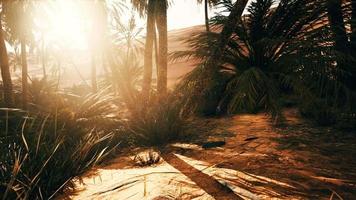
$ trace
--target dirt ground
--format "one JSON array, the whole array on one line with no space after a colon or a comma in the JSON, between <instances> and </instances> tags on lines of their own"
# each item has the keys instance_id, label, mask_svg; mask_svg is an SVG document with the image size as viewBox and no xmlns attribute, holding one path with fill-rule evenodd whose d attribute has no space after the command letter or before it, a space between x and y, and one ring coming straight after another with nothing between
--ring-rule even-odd
<instances>
[{"instance_id":1,"label":"dirt ground","mask_svg":"<svg viewBox=\"0 0 356 200\"><path fill-rule=\"evenodd\" d=\"M198 136L190 143L178 143L161 150L163 161L159 164L145 168L134 166L132 159L128 155L133 156L139 149L126 151L108 164L95 170L84 177L79 184L80 191L71 198L76 199L356 199L356 133L344 132L325 127L320 127L304 121L300 118L295 110L286 110L287 123L282 127L276 127L271 124L268 116L261 114L254 115L246 114L229 117L203 119L199 121L200 126ZM226 144L221 147L206 149L201 148L201 144L209 140L225 140ZM121 189L128 184L133 184L125 189Z\"/></svg>"},{"instance_id":2,"label":"dirt ground","mask_svg":"<svg viewBox=\"0 0 356 200\"><path fill-rule=\"evenodd\" d=\"M252 115L240 115L229 118L215 119L206 120L207 126L215 127L212 132L216 133L215 137L219 137L219 133L231 132L236 136L226 138L226 144L223 148L200 151L187 151L184 155L188 157L214 164L222 168L227 168L275 180L285 183L293 187L286 187L267 181L263 184L258 186L271 191L269 195L277 198L288 199L294 198L301 199L330 199L333 193L334 199L338 199L338 195L344 199L356 199L356 133L338 131L331 128L322 127L318 127L310 123L303 121L295 110L289 110L285 112L287 119L287 124L282 127L276 127L272 126L268 117L264 114ZM243 182L240 186L253 191L259 193L258 189L255 191L256 186L253 182L247 184Z\"/></svg>"}]
</instances>

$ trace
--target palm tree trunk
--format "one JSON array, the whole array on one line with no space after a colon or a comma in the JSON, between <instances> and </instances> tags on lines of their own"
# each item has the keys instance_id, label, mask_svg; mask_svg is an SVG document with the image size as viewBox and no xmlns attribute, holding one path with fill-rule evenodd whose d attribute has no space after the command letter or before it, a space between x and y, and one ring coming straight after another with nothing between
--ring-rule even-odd
<instances>
[{"instance_id":1,"label":"palm tree trunk","mask_svg":"<svg viewBox=\"0 0 356 200\"><path fill-rule=\"evenodd\" d=\"M212 54L205 63L204 68L205 69L201 75L204 78L201 84L203 87L201 88L203 101L204 102L200 107L200 112L206 115L215 114L222 94L223 90L225 84L223 79L221 73L219 73L221 59L224 53L226 46L238 23L241 23L241 17L244 10L247 4L248 0L238 0L234 5L222 30L216 47L212 50Z\"/></svg>"},{"instance_id":2,"label":"palm tree trunk","mask_svg":"<svg viewBox=\"0 0 356 200\"><path fill-rule=\"evenodd\" d=\"M356 54L356 0L352 0L352 9L351 26L352 32L351 36L351 40L352 48L355 52Z\"/></svg>"},{"instance_id":3,"label":"palm tree trunk","mask_svg":"<svg viewBox=\"0 0 356 200\"><path fill-rule=\"evenodd\" d=\"M9 67L9 63L5 41L2 27L2 23L1 14L0 15L0 66L2 79L3 83L4 93L4 97L5 103L7 107L12 107L13 105L13 93L11 76Z\"/></svg>"},{"instance_id":4,"label":"palm tree trunk","mask_svg":"<svg viewBox=\"0 0 356 200\"><path fill-rule=\"evenodd\" d=\"M342 0L328 0L327 4L329 24L333 33L334 39L335 44L334 45L335 50L339 53L343 53L343 56L338 56L337 62L338 68L342 71L335 76L339 77L340 81L344 83L347 87L351 89L355 89L355 82L354 78L355 74L356 76L354 67L351 61L348 57L352 54L350 54L351 47L348 39L347 33L344 22L342 6Z\"/></svg>"},{"instance_id":5,"label":"palm tree trunk","mask_svg":"<svg viewBox=\"0 0 356 200\"><path fill-rule=\"evenodd\" d=\"M28 78L27 80L28 74L27 56L26 49L26 45L25 40L23 37L21 40L21 54L22 72L22 100L23 108L25 111L28 107Z\"/></svg>"},{"instance_id":6,"label":"palm tree trunk","mask_svg":"<svg viewBox=\"0 0 356 200\"><path fill-rule=\"evenodd\" d=\"M329 23L333 32L335 39L335 49L340 52L345 53L347 53L348 49L348 40L345 26L343 16L341 5L342 5L342 1L340 0L328 0L327 4Z\"/></svg>"},{"instance_id":7,"label":"palm tree trunk","mask_svg":"<svg viewBox=\"0 0 356 200\"><path fill-rule=\"evenodd\" d=\"M155 26L154 37L154 47L155 53L154 51L155 55L155 63L154 61L156 68L156 74L157 76L159 72L158 71L158 66L159 56L158 47L159 49L158 45L157 36L156 28ZM157 83L156 83L157 85L159 84Z\"/></svg>"},{"instance_id":8,"label":"palm tree trunk","mask_svg":"<svg viewBox=\"0 0 356 200\"><path fill-rule=\"evenodd\" d=\"M240 23L242 14L248 2L248 0L238 0L234 5L231 11L225 24L224 25L220 35L217 48L215 49L213 54L207 62L208 66L210 66L215 69L218 68L218 64L224 52L225 47L227 44L238 23Z\"/></svg>"},{"instance_id":9,"label":"palm tree trunk","mask_svg":"<svg viewBox=\"0 0 356 200\"><path fill-rule=\"evenodd\" d=\"M205 20L206 32L210 32L209 19L209 5L208 0L205 0L204 5L205 3Z\"/></svg>"},{"instance_id":10,"label":"palm tree trunk","mask_svg":"<svg viewBox=\"0 0 356 200\"><path fill-rule=\"evenodd\" d=\"M92 51L91 60L91 80L92 90L94 93L97 92L97 80L96 65L95 53L93 52Z\"/></svg>"},{"instance_id":11,"label":"palm tree trunk","mask_svg":"<svg viewBox=\"0 0 356 200\"><path fill-rule=\"evenodd\" d=\"M352 0L352 6L351 25L351 35L350 40L351 52L350 52L354 59L356 59L356 0ZM352 60L351 63L351 68L352 66L351 73L351 80L354 80L350 83L352 87L350 88L353 89L355 92L356 90L356 64L355 60Z\"/></svg>"},{"instance_id":12,"label":"palm tree trunk","mask_svg":"<svg viewBox=\"0 0 356 200\"><path fill-rule=\"evenodd\" d=\"M159 9L157 12L158 14L156 18L159 40L159 53L157 81L157 86L158 94L161 96L165 95L167 91L167 77L168 55L168 42L167 21L167 1L160 0L158 4Z\"/></svg>"},{"instance_id":13,"label":"palm tree trunk","mask_svg":"<svg viewBox=\"0 0 356 200\"><path fill-rule=\"evenodd\" d=\"M46 54L45 45L44 36L42 32L42 45L41 50L42 48L42 53L41 57L42 63L43 79L46 79L47 78L46 69Z\"/></svg>"},{"instance_id":14,"label":"palm tree trunk","mask_svg":"<svg viewBox=\"0 0 356 200\"><path fill-rule=\"evenodd\" d=\"M147 102L149 100L150 90L151 92L152 72L153 61L152 57L153 51L153 46L155 27L155 16L154 18L155 11L155 7L154 0L149 0L148 4L147 17L147 30L145 46L144 59L144 71L142 89L142 94L143 100Z\"/></svg>"}]
</instances>

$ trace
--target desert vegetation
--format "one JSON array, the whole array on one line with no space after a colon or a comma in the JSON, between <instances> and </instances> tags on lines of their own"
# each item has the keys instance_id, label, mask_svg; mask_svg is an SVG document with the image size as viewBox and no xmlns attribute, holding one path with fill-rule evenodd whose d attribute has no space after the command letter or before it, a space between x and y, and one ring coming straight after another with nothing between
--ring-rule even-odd
<instances>
[{"instance_id":1,"label":"desert vegetation","mask_svg":"<svg viewBox=\"0 0 356 200\"><path fill-rule=\"evenodd\" d=\"M188 48L171 51L169 33L169 9L175 6L175 1L165 0L75 0L71 1L29 0L0 0L0 68L1 74L0 93L0 199L54 199L76 190L76 179L99 165L104 165L129 149L154 148L146 154L137 154L133 160L137 167L156 165L165 160L178 170L180 165L186 171L198 170L179 160L171 144L178 142L193 143L207 151L213 148L222 148L227 143L237 148L241 144L228 142L230 135L224 132L218 141L210 141L207 133L219 127L225 127L221 121L230 123L232 118L246 114L260 120L260 113L265 114L275 133L284 132L289 120L287 111L292 110L300 114L303 124L309 124L313 129L296 127L285 130L290 134L274 140L280 143L282 147L297 147L291 151L298 152L299 144L316 145L323 156L325 148L338 155L346 150L351 154L356 152L350 141L355 141L356 117L356 2L336 0L197 0L188 3L203 5L203 28L190 35L180 35L180 43ZM169 65L193 59L197 64L173 85L168 84ZM199 183L214 175L198 177L194 175L191 179L200 187L215 198L214 187L222 182L207 181L213 188L205 188ZM344 184L338 184L347 197L356 197L355 180ZM301 130L328 130L328 134L299 138L295 134ZM84 53L82 70L72 60L81 57ZM191 195L181 194L171 199L194 199ZM242 116L235 126L248 127ZM246 137L245 142L255 141L263 135ZM338 191L331 190L331 198L342 198ZM356 164L352 158L344 162L352 168ZM73 66L74 71L66 72L67 66ZM329 139L336 145L324 145ZM308 199L317 196L302 196ZM236 138L243 137L237 133Z\"/></svg>"}]
</instances>

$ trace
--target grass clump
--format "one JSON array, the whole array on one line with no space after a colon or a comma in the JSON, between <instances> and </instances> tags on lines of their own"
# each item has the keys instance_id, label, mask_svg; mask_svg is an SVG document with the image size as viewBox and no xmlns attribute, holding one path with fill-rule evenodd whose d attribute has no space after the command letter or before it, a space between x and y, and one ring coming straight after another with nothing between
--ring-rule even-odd
<instances>
[{"instance_id":1,"label":"grass clump","mask_svg":"<svg viewBox=\"0 0 356 200\"><path fill-rule=\"evenodd\" d=\"M178 102L176 100L174 96L169 96L161 98L157 101L153 101L138 115L136 114L131 116L128 124L128 128L137 143L147 146L162 146L166 144L174 141L180 138L184 132L187 127L188 123L188 119L184 114L182 105Z\"/></svg>"},{"instance_id":2,"label":"grass clump","mask_svg":"<svg viewBox=\"0 0 356 200\"><path fill-rule=\"evenodd\" d=\"M115 110L110 102L110 98L104 95L93 94L82 97L73 97L57 96L63 100L62 104L57 106L54 112L38 112L22 113L22 114L10 112L8 118L4 120L11 124L11 128L6 131L4 126L6 123L2 122L0 129L0 171L1 199L47 199L57 196L62 190L72 188L73 184L73 179L110 155L111 153L119 143L118 138L113 132L113 124L120 128L119 119L113 117Z\"/></svg>"}]
</instances>

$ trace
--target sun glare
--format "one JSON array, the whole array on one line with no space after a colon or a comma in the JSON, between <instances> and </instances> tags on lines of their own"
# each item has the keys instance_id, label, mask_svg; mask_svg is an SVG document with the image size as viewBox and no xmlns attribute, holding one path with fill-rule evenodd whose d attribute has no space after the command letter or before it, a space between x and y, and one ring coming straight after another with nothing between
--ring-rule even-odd
<instances>
[{"instance_id":1,"label":"sun glare","mask_svg":"<svg viewBox=\"0 0 356 200\"><path fill-rule=\"evenodd\" d=\"M41 10L37 13L40 17L38 21L38 26L42 28L43 34L47 41L71 49L87 49L88 38L88 34L89 30L87 21L87 16L91 14L85 7L85 3L76 1L64 0L59 1L55 1L51 2L49 8L47 6L47 10ZM44 12L48 12L46 14L47 18L44 18Z\"/></svg>"}]
</instances>

